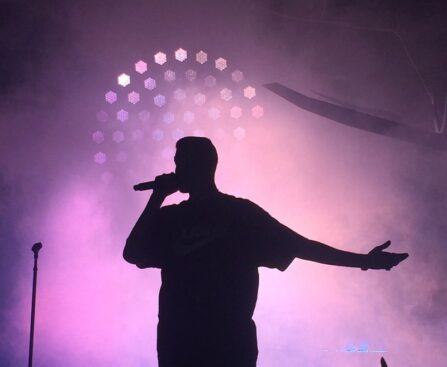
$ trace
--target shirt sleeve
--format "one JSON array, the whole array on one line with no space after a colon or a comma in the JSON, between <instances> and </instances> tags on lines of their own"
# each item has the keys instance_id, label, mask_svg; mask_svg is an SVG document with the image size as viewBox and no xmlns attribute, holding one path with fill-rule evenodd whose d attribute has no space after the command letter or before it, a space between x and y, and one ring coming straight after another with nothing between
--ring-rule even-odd
<instances>
[{"instance_id":1,"label":"shirt sleeve","mask_svg":"<svg viewBox=\"0 0 447 367\"><path fill-rule=\"evenodd\" d=\"M250 252L256 266L261 267L275 268L281 271L285 271L298 254L301 247L306 245L308 239L300 235L278 221L267 212L257 205L247 200L246 216L245 225L248 231Z\"/></svg>"}]
</instances>

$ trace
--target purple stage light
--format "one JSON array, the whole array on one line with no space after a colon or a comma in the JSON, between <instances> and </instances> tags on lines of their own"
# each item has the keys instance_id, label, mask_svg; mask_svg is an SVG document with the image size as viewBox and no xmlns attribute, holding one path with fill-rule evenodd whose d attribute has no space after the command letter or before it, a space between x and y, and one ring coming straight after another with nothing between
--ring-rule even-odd
<instances>
[{"instance_id":1,"label":"purple stage light","mask_svg":"<svg viewBox=\"0 0 447 367\"><path fill-rule=\"evenodd\" d=\"M135 71L140 74L142 74L146 72L147 70L147 63L141 60L136 63L135 64Z\"/></svg>"},{"instance_id":2,"label":"purple stage light","mask_svg":"<svg viewBox=\"0 0 447 367\"><path fill-rule=\"evenodd\" d=\"M255 88L251 86L246 86L248 87L244 88L244 97L251 99L255 97L256 96L256 92Z\"/></svg>"},{"instance_id":3,"label":"purple stage light","mask_svg":"<svg viewBox=\"0 0 447 367\"><path fill-rule=\"evenodd\" d=\"M218 70L222 71L227 68L227 63L226 59L219 57L221 58L216 59L215 62L215 66Z\"/></svg>"},{"instance_id":4,"label":"purple stage light","mask_svg":"<svg viewBox=\"0 0 447 367\"><path fill-rule=\"evenodd\" d=\"M144 85L146 89L151 90L152 90L156 88L156 81L152 78L148 78L144 81Z\"/></svg>"},{"instance_id":5,"label":"purple stage light","mask_svg":"<svg viewBox=\"0 0 447 367\"><path fill-rule=\"evenodd\" d=\"M235 129L234 129L233 133L234 137L238 140L242 140L244 139L246 135L246 130L242 127L240 126Z\"/></svg>"},{"instance_id":6,"label":"purple stage light","mask_svg":"<svg viewBox=\"0 0 447 367\"><path fill-rule=\"evenodd\" d=\"M96 116L98 121L101 122L107 122L108 120L108 113L102 110L98 112Z\"/></svg>"},{"instance_id":7,"label":"purple stage light","mask_svg":"<svg viewBox=\"0 0 447 367\"><path fill-rule=\"evenodd\" d=\"M195 115L194 113L190 111L186 111L183 116L183 120L188 124L191 124L195 119Z\"/></svg>"},{"instance_id":8,"label":"purple stage light","mask_svg":"<svg viewBox=\"0 0 447 367\"><path fill-rule=\"evenodd\" d=\"M252 111L252 115L253 117L258 119L264 116L264 110L262 106L258 105L257 105L253 107L251 111Z\"/></svg>"},{"instance_id":9,"label":"purple stage light","mask_svg":"<svg viewBox=\"0 0 447 367\"><path fill-rule=\"evenodd\" d=\"M228 101L232 99L232 91L230 89L226 88L225 88L220 91L220 96L222 100Z\"/></svg>"},{"instance_id":10,"label":"purple stage light","mask_svg":"<svg viewBox=\"0 0 447 367\"><path fill-rule=\"evenodd\" d=\"M166 72L165 70L164 77L165 81L170 82L176 81L174 80L176 79L175 72L172 70L167 70Z\"/></svg>"},{"instance_id":11,"label":"purple stage light","mask_svg":"<svg viewBox=\"0 0 447 367\"><path fill-rule=\"evenodd\" d=\"M242 115L242 109L240 107L236 106L235 106L230 109L230 116L235 119L239 119Z\"/></svg>"},{"instance_id":12,"label":"purple stage light","mask_svg":"<svg viewBox=\"0 0 447 367\"><path fill-rule=\"evenodd\" d=\"M120 130L118 130L114 132L112 136L112 140L117 143L121 143L125 139L124 137L124 133Z\"/></svg>"},{"instance_id":13,"label":"purple stage light","mask_svg":"<svg viewBox=\"0 0 447 367\"><path fill-rule=\"evenodd\" d=\"M154 60L156 64L162 65L166 63L167 62L167 58L166 54L162 52L159 52L154 55Z\"/></svg>"},{"instance_id":14,"label":"purple stage light","mask_svg":"<svg viewBox=\"0 0 447 367\"><path fill-rule=\"evenodd\" d=\"M120 75L119 75L117 79L118 80L118 84L124 87L125 87L130 84L130 76L124 73Z\"/></svg>"},{"instance_id":15,"label":"purple stage light","mask_svg":"<svg viewBox=\"0 0 447 367\"><path fill-rule=\"evenodd\" d=\"M99 144L103 142L105 138L104 137L104 133L101 131L95 131L92 135L92 139L95 143Z\"/></svg>"},{"instance_id":16,"label":"purple stage light","mask_svg":"<svg viewBox=\"0 0 447 367\"><path fill-rule=\"evenodd\" d=\"M132 91L132 92L128 94L128 101L133 104L135 104L139 102L140 100L140 94L134 91Z\"/></svg>"},{"instance_id":17,"label":"purple stage light","mask_svg":"<svg viewBox=\"0 0 447 367\"><path fill-rule=\"evenodd\" d=\"M138 116L141 121L145 122L149 120L150 118L150 112L146 110L143 110L139 112Z\"/></svg>"},{"instance_id":18,"label":"purple stage light","mask_svg":"<svg viewBox=\"0 0 447 367\"><path fill-rule=\"evenodd\" d=\"M192 82L192 81L196 80L197 76L197 72L191 69L190 69L185 72L185 77L188 81Z\"/></svg>"},{"instance_id":19,"label":"purple stage light","mask_svg":"<svg viewBox=\"0 0 447 367\"><path fill-rule=\"evenodd\" d=\"M179 88L174 91L174 99L178 101L181 101L185 99L186 98L186 94L185 90Z\"/></svg>"},{"instance_id":20,"label":"purple stage light","mask_svg":"<svg viewBox=\"0 0 447 367\"><path fill-rule=\"evenodd\" d=\"M138 141L142 139L144 134L142 130L138 129L137 129L133 131L132 132L132 139L136 141Z\"/></svg>"},{"instance_id":21,"label":"purple stage light","mask_svg":"<svg viewBox=\"0 0 447 367\"><path fill-rule=\"evenodd\" d=\"M175 59L181 62L185 61L187 58L187 51L181 48L179 48L179 49L175 51Z\"/></svg>"},{"instance_id":22,"label":"purple stage light","mask_svg":"<svg viewBox=\"0 0 447 367\"><path fill-rule=\"evenodd\" d=\"M97 152L94 156L94 162L101 165L105 163L107 159L106 154L102 152Z\"/></svg>"},{"instance_id":23,"label":"purple stage light","mask_svg":"<svg viewBox=\"0 0 447 367\"><path fill-rule=\"evenodd\" d=\"M129 112L123 109L122 109L117 112L117 120L124 122L128 120L129 116Z\"/></svg>"},{"instance_id":24,"label":"purple stage light","mask_svg":"<svg viewBox=\"0 0 447 367\"><path fill-rule=\"evenodd\" d=\"M153 140L158 141L159 141L163 140L164 136L164 132L160 129L157 129L152 132L152 136Z\"/></svg>"},{"instance_id":25,"label":"purple stage light","mask_svg":"<svg viewBox=\"0 0 447 367\"><path fill-rule=\"evenodd\" d=\"M194 97L194 103L199 106L201 106L205 104L206 102L206 96L202 93L197 93Z\"/></svg>"},{"instance_id":26,"label":"purple stage light","mask_svg":"<svg viewBox=\"0 0 447 367\"><path fill-rule=\"evenodd\" d=\"M233 81L238 83L239 82L243 80L243 74L240 70L236 70L232 72L231 77Z\"/></svg>"},{"instance_id":27,"label":"purple stage light","mask_svg":"<svg viewBox=\"0 0 447 367\"><path fill-rule=\"evenodd\" d=\"M214 76L210 75L208 75L204 80L205 86L206 86L210 88L215 86L216 84L216 78Z\"/></svg>"},{"instance_id":28,"label":"purple stage light","mask_svg":"<svg viewBox=\"0 0 447 367\"><path fill-rule=\"evenodd\" d=\"M220 116L221 114L219 109L215 107L213 107L208 110L208 116L213 120L217 120Z\"/></svg>"},{"instance_id":29,"label":"purple stage light","mask_svg":"<svg viewBox=\"0 0 447 367\"><path fill-rule=\"evenodd\" d=\"M116 102L117 100L117 95L116 93L112 91L107 91L109 92L105 93L105 99L107 103L112 104Z\"/></svg>"},{"instance_id":30,"label":"purple stage light","mask_svg":"<svg viewBox=\"0 0 447 367\"><path fill-rule=\"evenodd\" d=\"M172 132L172 138L176 141L184 137L185 135L184 131L181 129L178 128L176 129Z\"/></svg>"},{"instance_id":31,"label":"purple stage light","mask_svg":"<svg viewBox=\"0 0 447 367\"><path fill-rule=\"evenodd\" d=\"M207 53L201 50L196 55L196 61L201 64L203 64L207 62L207 57L208 59Z\"/></svg>"},{"instance_id":32,"label":"purple stage light","mask_svg":"<svg viewBox=\"0 0 447 367\"><path fill-rule=\"evenodd\" d=\"M175 116L174 113L170 112L165 112L163 116L163 122L167 124L171 124L175 120Z\"/></svg>"},{"instance_id":33,"label":"purple stage light","mask_svg":"<svg viewBox=\"0 0 447 367\"><path fill-rule=\"evenodd\" d=\"M159 107L161 107L165 105L166 103L166 97L164 95L158 94L158 95L154 97L154 104Z\"/></svg>"}]
</instances>

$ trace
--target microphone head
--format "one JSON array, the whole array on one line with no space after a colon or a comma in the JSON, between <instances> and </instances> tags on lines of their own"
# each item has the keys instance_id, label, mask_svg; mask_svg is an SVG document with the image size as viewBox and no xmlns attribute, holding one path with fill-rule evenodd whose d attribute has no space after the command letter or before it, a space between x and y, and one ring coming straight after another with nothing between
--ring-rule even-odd
<instances>
[{"instance_id":1,"label":"microphone head","mask_svg":"<svg viewBox=\"0 0 447 367\"><path fill-rule=\"evenodd\" d=\"M32 251L36 254L39 252L42 247L42 243L38 242L39 243L35 243L32 247Z\"/></svg>"}]
</instances>

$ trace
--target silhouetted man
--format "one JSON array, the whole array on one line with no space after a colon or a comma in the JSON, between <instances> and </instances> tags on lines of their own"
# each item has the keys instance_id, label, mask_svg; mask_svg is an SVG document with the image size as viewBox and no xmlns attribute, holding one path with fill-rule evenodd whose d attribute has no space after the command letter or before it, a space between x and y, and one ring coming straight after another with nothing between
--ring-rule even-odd
<instances>
[{"instance_id":1,"label":"silhouetted man","mask_svg":"<svg viewBox=\"0 0 447 367\"><path fill-rule=\"evenodd\" d=\"M155 187L148 203L129 236L124 251L125 260L142 268L154 267L161 269L162 283L159 298L159 316L157 346L159 367L255 367L258 354L255 325L252 318L257 298L259 277L258 267L263 266L284 271L296 257L321 263L366 269L390 269L406 258L408 254L395 254L382 251L391 243L378 246L366 255L342 251L303 237L280 223L254 203L219 192L215 184L214 177L218 159L216 149L208 138L186 137L177 142L175 160L176 166L175 173L158 176L155 181ZM179 204L161 207L165 198L176 191L189 194L189 199Z\"/></svg>"}]
</instances>

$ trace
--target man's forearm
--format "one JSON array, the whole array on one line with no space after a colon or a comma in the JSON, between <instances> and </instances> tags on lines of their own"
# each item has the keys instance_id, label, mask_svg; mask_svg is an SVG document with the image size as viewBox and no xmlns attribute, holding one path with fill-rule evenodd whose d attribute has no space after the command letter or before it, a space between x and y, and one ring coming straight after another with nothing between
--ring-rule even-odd
<instances>
[{"instance_id":1,"label":"man's forearm","mask_svg":"<svg viewBox=\"0 0 447 367\"><path fill-rule=\"evenodd\" d=\"M308 240L308 244L302 247L296 256L302 259L330 265L364 268L367 260L367 255L340 250L338 249L313 240Z\"/></svg>"}]
</instances>

